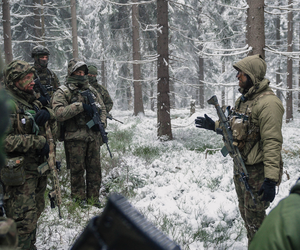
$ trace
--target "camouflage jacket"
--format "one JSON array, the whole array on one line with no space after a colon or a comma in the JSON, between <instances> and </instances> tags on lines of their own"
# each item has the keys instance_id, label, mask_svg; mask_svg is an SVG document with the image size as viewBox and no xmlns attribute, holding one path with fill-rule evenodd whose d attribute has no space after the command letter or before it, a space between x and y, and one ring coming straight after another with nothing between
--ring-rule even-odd
<instances>
[{"instance_id":1,"label":"camouflage jacket","mask_svg":"<svg viewBox=\"0 0 300 250\"><path fill-rule=\"evenodd\" d=\"M109 113L111 110L113 106L113 102L111 98L107 89L103 86L97 83L99 82L95 81L89 81L90 85L95 88L98 92L103 101L104 104L106 108L106 112Z\"/></svg>"},{"instance_id":2,"label":"camouflage jacket","mask_svg":"<svg viewBox=\"0 0 300 250\"><path fill-rule=\"evenodd\" d=\"M51 97L52 97L53 93L57 90L60 85L59 79L53 71L47 68L43 68L40 66L36 64L34 64L34 67L36 71L36 75L39 79L42 85L44 85L45 88Z\"/></svg>"},{"instance_id":3,"label":"camouflage jacket","mask_svg":"<svg viewBox=\"0 0 300 250\"><path fill-rule=\"evenodd\" d=\"M101 120L106 127L106 111L105 106L102 100L96 90L87 83L80 87L79 87L74 84L67 81L65 85L60 86L53 96L52 105L54 111L58 121L60 122L64 122L64 130L65 128L64 139L67 140L80 140L84 141L89 140L93 140L101 135L99 134L101 133L90 130L86 124L92 119L89 115L84 112L83 105L82 103L88 104L86 98L81 95L81 92L89 89L93 94L100 110L99 114L101 114Z\"/></svg>"},{"instance_id":4,"label":"camouflage jacket","mask_svg":"<svg viewBox=\"0 0 300 250\"><path fill-rule=\"evenodd\" d=\"M35 95L28 94L14 87L10 86L8 92L14 101L15 107L10 116L11 123L7 132L7 136L5 140L5 151L8 158L23 156L25 165L24 168L29 171L36 171L38 165L46 161L46 158L38 154L38 150L40 150L44 147L46 140L45 127L37 126L34 120L34 114L42 108L47 109L50 115L50 120L47 121L53 133L57 133L57 125L55 116L53 110L47 107L43 107L41 103L36 99Z\"/></svg>"}]
</instances>

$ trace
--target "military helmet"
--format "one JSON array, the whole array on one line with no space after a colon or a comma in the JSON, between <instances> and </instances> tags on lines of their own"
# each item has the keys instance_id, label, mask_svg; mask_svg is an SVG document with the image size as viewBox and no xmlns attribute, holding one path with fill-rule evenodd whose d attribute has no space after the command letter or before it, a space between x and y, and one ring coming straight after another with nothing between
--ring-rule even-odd
<instances>
[{"instance_id":1,"label":"military helmet","mask_svg":"<svg viewBox=\"0 0 300 250\"><path fill-rule=\"evenodd\" d=\"M15 60L13 61L7 65L4 71L4 77L5 83L11 85L18 80L23 78L25 76L30 73L34 73L35 71L35 69L28 63L24 61L20 60Z\"/></svg>"},{"instance_id":2,"label":"military helmet","mask_svg":"<svg viewBox=\"0 0 300 250\"><path fill-rule=\"evenodd\" d=\"M88 68L88 73L92 75L98 75L97 71L97 67L94 65L89 65Z\"/></svg>"},{"instance_id":3,"label":"military helmet","mask_svg":"<svg viewBox=\"0 0 300 250\"><path fill-rule=\"evenodd\" d=\"M33 59L35 56L44 55L50 55L50 53L49 49L44 46L40 45L36 46L32 49L32 53L31 55Z\"/></svg>"},{"instance_id":4,"label":"military helmet","mask_svg":"<svg viewBox=\"0 0 300 250\"><path fill-rule=\"evenodd\" d=\"M68 64L68 76L71 76L73 72L74 72L80 68L83 67L84 72L85 70L85 75L89 74L88 73L88 69L87 65L84 61L77 58L75 60L74 58L70 60Z\"/></svg>"}]
</instances>

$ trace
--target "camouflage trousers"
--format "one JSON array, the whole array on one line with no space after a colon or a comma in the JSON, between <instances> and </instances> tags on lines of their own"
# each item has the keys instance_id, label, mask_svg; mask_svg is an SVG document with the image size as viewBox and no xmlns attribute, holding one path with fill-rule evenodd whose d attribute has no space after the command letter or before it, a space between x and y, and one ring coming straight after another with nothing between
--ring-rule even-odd
<instances>
[{"instance_id":1,"label":"camouflage trousers","mask_svg":"<svg viewBox=\"0 0 300 250\"><path fill-rule=\"evenodd\" d=\"M91 141L65 141L65 149L66 153L67 161L70 167L71 177L71 197L77 199L92 199L98 200L102 177L101 174L100 151L100 147L99 140L98 139Z\"/></svg>"},{"instance_id":2,"label":"camouflage trousers","mask_svg":"<svg viewBox=\"0 0 300 250\"><path fill-rule=\"evenodd\" d=\"M34 245L36 240L36 234L37 222L39 218L45 207L45 203L44 194L46 190L47 182L47 176L37 176L26 174L26 180L24 185L18 186L5 186L5 208L7 217L14 219L17 225L18 239L18 249L27 250L36 249Z\"/></svg>"},{"instance_id":3,"label":"camouflage trousers","mask_svg":"<svg viewBox=\"0 0 300 250\"><path fill-rule=\"evenodd\" d=\"M255 233L261 225L266 215L265 210L269 207L270 203L269 202L261 201L262 195L258 197L258 192L262 185L264 180L264 167L263 163L252 165L245 165L249 175L249 178L248 182L256 201L256 206L252 199L251 195L245 188L244 184L240 180L240 175L234 175L234 182L237 195L238 199L240 214L244 221L247 232L248 244L249 245L253 238Z\"/></svg>"}]
</instances>

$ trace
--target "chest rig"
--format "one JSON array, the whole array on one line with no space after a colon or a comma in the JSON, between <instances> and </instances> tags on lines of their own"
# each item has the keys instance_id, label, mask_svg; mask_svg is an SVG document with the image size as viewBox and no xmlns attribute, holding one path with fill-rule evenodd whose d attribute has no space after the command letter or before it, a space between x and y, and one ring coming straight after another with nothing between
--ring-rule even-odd
<instances>
[{"instance_id":1,"label":"chest rig","mask_svg":"<svg viewBox=\"0 0 300 250\"><path fill-rule=\"evenodd\" d=\"M16 101L16 111L10 115L11 123L15 134L33 134L38 135L41 128L35 123L34 115L40 110L40 108L39 104L35 101L31 104L28 103L24 100L15 96L14 97Z\"/></svg>"},{"instance_id":2,"label":"chest rig","mask_svg":"<svg viewBox=\"0 0 300 250\"><path fill-rule=\"evenodd\" d=\"M253 147L254 147L256 143L260 141L260 131L259 124L257 118L253 116L252 112L259 99L267 95L274 95L273 91L267 91L258 96L252 100L243 101L242 97L239 101L237 107L232 108L229 112L228 118L232 132L234 143L239 149L243 159L245 160Z\"/></svg>"},{"instance_id":3,"label":"chest rig","mask_svg":"<svg viewBox=\"0 0 300 250\"><path fill-rule=\"evenodd\" d=\"M86 129L86 124L90 121L90 117L87 113L83 112L81 112L75 116L70 119L65 121L64 123L66 131L67 132L74 132L78 130L79 129ZM88 104L87 98L81 94L84 90L76 88L77 89L72 89L64 85L58 87L63 90L66 99L69 104L80 102L87 104ZM92 95L95 100L96 98L95 94L91 91Z\"/></svg>"}]
</instances>

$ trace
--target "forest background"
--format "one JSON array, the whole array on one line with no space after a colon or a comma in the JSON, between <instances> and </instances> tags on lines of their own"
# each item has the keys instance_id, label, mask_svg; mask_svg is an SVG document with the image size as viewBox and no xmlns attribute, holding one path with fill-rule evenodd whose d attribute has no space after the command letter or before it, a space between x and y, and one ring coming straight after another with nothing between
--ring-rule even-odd
<instances>
[{"instance_id":1,"label":"forest background","mask_svg":"<svg viewBox=\"0 0 300 250\"><path fill-rule=\"evenodd\" d=\"M105 149L101 149L104 179L101 193L103 202L111 191L122 192L148 218L185 249L246 249L245 232L238 214L231 174L231 159L224 160L217 150L222 146L220 138L195 129L193 122L197 115L201 116L206 112L216 119L215 112L205 101L216 94L221 104L232 105L239 94L237 90L236 71L232 68L233 63L252 53L262 52L268 65L267 74L271 86L282 101L286 110L284 128L284 147L285 173L281 191L271 207L275 206L286 195L299 174L298 165L299 148L296 140L299 124L299 74L300 32L299 17L300 3L296 1L264 1L260 0L238 1L233 0L197 1L189 0L167 1L168 45L164 65L168 67L170 125L174 140L169 142L158 141L156 131L159 120L158 98L159 94L159 67L158 38L164 31L158 22L160 10L156 1L62 0L53 1L41 0L2 0L2 25L0 29L0 47L5 57L33 62L31 49L41 43L50 49L50 68L56 73L63 85L67 70L67 63L74 55L74 17L71 10L76 5L77 54L85 61L98 67L100 83L107 87L114 102L112 114L124 120L124 125L109 122L108 128L111 148L114 158L110 160ZM98 209L91 209L87 214L79 208L71 206L68 199L69 191L68 173L65 169L60 178L63 186L65 219L63 223L56 219L56 213L51 210L46 211L40 223L38 244L44 249L65 249L70 246L92 215L99 213ZM137 100L142 103L141 112L135 113L135 84L140 84L142 97ZM260 31L259 36L248 36L251 29L251 20L260 20L260 27L254 30ZM9 11L11 34L5 33L6 17ZM138 80L134 73L134 65L139 65L141 70ZM5 41L11 39L11 56L6 49ZM63 147L59 144L59 154L64 166ZM139 40L139 50L134 52L133 42ZM195 103L196 113L190 112L190 106ZM169 208L176 201L176 211ZM136 33L134 27L138 27L138 39ZM175 179L177 184L168 185ZM250 10L258 10L257 15Z\"/></svg>"}]
</instances>

